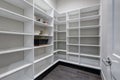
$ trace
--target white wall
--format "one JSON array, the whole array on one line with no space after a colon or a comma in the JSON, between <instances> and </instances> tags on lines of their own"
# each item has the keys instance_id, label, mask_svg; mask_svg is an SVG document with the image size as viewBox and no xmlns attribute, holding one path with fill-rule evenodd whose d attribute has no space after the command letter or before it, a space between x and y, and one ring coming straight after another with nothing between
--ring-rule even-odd
<instances>
[{"instance_id":1,"label":"white wall","mask_svg":"<svg viewBox=\"0 0 120 80\"><path fill-rule=\"evenodd\" d=\"M102 43L101 41L102 46L101 49L101 53L102 59L106 59L108 56L109 58L109 56L112 52L112 26L113 28L112 23L112 18L113 20L112 15L113 17L112 10L112 0L101 0L101 10L102 8L101 13L101 23L102 31L101 29L102 33L102 39L101 37L102 41L101 39ZM111 80L110 69L110 67L109 66L105 66L103 62L102 62L101 66L103 74L105 78L105 80Z\"/></svg>"},{"instance_id":2,"label":"white wall","mask_svg":"<svg viewBox=\"0 0 120 80\"><path fill-rule=\"evenodd\" d=\"M85 7L96 4L100 4L99 3L100 0L56 0L57 6L56 6L58 11L60 12L64 12L77 9Z\"/></svg>"}]
</instances>

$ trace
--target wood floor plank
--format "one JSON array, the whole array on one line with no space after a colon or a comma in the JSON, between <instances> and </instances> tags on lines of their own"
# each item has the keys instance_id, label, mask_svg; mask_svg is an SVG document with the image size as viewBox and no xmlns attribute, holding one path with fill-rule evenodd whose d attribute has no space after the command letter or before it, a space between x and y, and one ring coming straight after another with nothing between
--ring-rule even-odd
<instances>
[{"instance_id":1,"label":"wood floor plank","mask_svg":"<svg viewBox=\"0 0 120 80\"><path fill-rule=\"evenodd\" d=\"M51 72L45 77L41 80L101 80L100 76L97 75L89 72L87 72L80 70L68 67L61 65L58 66Z\"/></svg>"}]
</instances>

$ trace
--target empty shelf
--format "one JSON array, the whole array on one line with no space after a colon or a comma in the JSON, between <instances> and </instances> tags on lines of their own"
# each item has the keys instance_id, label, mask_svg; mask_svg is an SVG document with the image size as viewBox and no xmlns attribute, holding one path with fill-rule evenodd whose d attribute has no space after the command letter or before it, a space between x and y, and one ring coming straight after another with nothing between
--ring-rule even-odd
<instances>
[{"instance_id":1,"label":"empty shelf","mask_svg":"<svg viewBox=\"0 0 120 80\"><path fill-rule=\"evenodd\" d=\"M32 19L27 17L13 12L2 8L0 8L0 16L1 16L12 19L19 21L24 22L32 21Z\"/></svg>"}]
</instances>

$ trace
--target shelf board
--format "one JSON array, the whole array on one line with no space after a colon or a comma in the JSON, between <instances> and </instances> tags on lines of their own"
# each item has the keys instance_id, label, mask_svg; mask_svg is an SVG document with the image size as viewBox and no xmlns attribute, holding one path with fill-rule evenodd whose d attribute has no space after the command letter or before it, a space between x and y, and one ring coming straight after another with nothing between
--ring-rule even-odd
<instances>
[{"instance_id":1,"label":"shelf board","mask_svg":"<svg viewBox=\"0 0 120 80\"><path fill-rule=\"evenodd\" d=\"M13 49L0 51L0 54L4 54L16 52L22 51L31 50L33 48L19 48L17 49Z\"/></svg>"},{"instance_id":2,"label":"shelf board","mask_svg":"<svg viewBox=\"0 0 120 80\"><path fill-rule=\"evenodd\" d=\"M69 47L69 45L72 46L79 46L79 44L67 44Z\"/></svg>"},{"instance_id":3,"label":"shelf board","mask_svg":"<svg viewBox=\"0 0 120 80\"><path fill-rule=\"evenodd\" d=\"M81 27L75 27L71 28L67 28L68 30L75 29L79 29Z\"/></svg>"},{"instance_id":4,"label":"shelf board","mask_svg":"<svg viewBox=\"0 0 120 80\"><path fill-rule=\"evenodd\" d=\"M88 46L93 47L100 47L100 45L96 45L90 44L80 44L80 46L86 46L90 47Z\"/></svg>"},{"instance_id":5,"label":"shelf board","mask_svg":"<svg viewBox=\"0 0 120 80\"><path fill-rule=\"evenodd\" d=\"M66 52L68 50L57 49L59 50L55 50L54 53L59 52L59 51L62 52Z\"/></svg>"},{"instance_id":6,"label":"shelf board","mask_svg":"<svg viewBox=\"0 0 120 80\"><path fill-rule=\"evenodd\" d=\"M92 11L99 10L100 6L100 4L98 4L96 5L91 6L84 8L83 7L80 11L80 13L83 13Z\"/></svg>"},{"instance_id":7,"label":"shelf board","mask_svg":"<svg viewBox=\"0 0 120 80\"><path fill-rule=\"evenodd\" d=\"M35 21L34 19L34 24L41 27L53 28L53 26L47 24L41 23L43 22Z\"/></svg>"},{"instance_id":8,"label":"shelf board","mask_svg":"<svg viewBox=\"0 0 120 80\"><path fill-rule=\"evenodd\" d=\"M21 21L21 22L28 22L28 21L32 21L32 19L27 17L2 8L0 8L0 16L16 20L18 21ZM15 1L15 0L12 0L12 1ZM11 0L10 0L11 1Z\"/></svg>"},{"instance_id":9,"label":"shelf board","mask_svg":"<svg viewBox=\"0 0 120 80\"><path fill-rule=\"evenodd\" d=\"M55 10L54 15L55 13L55 17L66 17L66 13L59 13L59 12Z\"/></svg>"},{"instance_id":10,"label":"shelf board","mask_svg":"<svg viewBox=\"0 0 120 80\"><path fill-rule=\"evenodd\" d=\"M81 55L79 53L69 52L66 54L77 55Z\"/></svg>"},{"instance_id":11,"label":"shelf board","mask_svg":"<svg viewBox=\"0 0 120 80\"><path fill-rule=\"evenodd\" d=\"M60 33L66 33L66 31L55 31L53 32Z\"/></svg>"},{"instance_id":12,"label":"shelf board","mask_svg":"<svg viewBox=\"0 0 120 80\"><path fill-rule=\"evenodd\" d=\"M69 19L66 21L71 22L79 22L80 20L80 18L75 18L73 19Z\"/></svg>"},{"instance_id":13,"label":"shelf board","mask_svg":"<svg viewBox=\"0 0 120 80\"><path fill-rule=\"evenodd\" d=\"M69 38L79 38L79 36L66 36Z\"/></svg>"},{"instance_id":14,"label":"shelf board","mask_svg":"<svg viewBox=\"0 0 120 80\"><path fill-rule=\"evenodd\" d=\"M39 35L35 33L34 32L34 36L42 36L49 37L53 37L53 35L46 35L48 34Z\"/></svg>"},{"instance_id":15,"label":"shelf board","mask_svg":"<svg viewBox=\"0 0 120 80\"><path fill-rule=\"evenodd\" d=\"M45 18L48 19L52 19L52 17L39 8L36 6L34 6L34 12L35 14Z\"/></svg>"},{"instance_id":16,"label":"shelf board","mask_svg":"<svg viewBox=\"0 0 120 80\"><path fill-rule=\"evenodd\" d=\"M84 38L89 37L87 38L92 37L98 37L99 39L100 35L80 35L81 39L83 37Z\"/></svg>"},{"instance_id":17,"label":"shelf board","mask_svg":"<svg viewBox=\"0 0 120 80\"><path fill-rule=\"evenodd\" d=\"M98 66L99 67L95 66L94 66L86 64L81 63L80 65L83 66L96 69L100 70L102 69Z\"/></svg>"},{"instance_id":18,"label":"shelf board","mask_svg":"<svg viewBox=\"0 0 120 80\"><path fill-rule=\"evenodd\" d=\"M32 8L34 6L32 4L25 0L3 0L5 1L16 6L21 8L24 9Z\"/></svg>"},{"instance_id":19,"label":"shelf board","mask_svg":"<svg viewBox=\"0 0 120 80\"><path fill-rule=\"evenodd\" d=\"M78 65L80 65L78 64L80 63L71 61L59 59L59 61L60 61L73 64Z\"/></svg>"},{"instance_id":20,"label":"shelf board","mask_svg":"<svg viewBox=\"0 0 120 80\"><path fill-rule=\"evenodd\" d=\"M27 33L15 32L4 31L0 31L0 34L4 34L17 35L34 35L30 33Z\"/></svg>"},{"instance_id":21,"label":"shelf board","mask_svg":"<svg viewBox=\"0 0 120 80\"><path fill-rule=\"evenodd\" d=\"M0 74L0 78L3 78L14 73L18 71L28 67L32 65L32 63L24 63L24 62L21 62L16 64L18 66L19 64L25 64L14 69L10 70L11 71L5 72L6 73ZM18 64L18 65L17 64Z\"/></svg>"},{"instance_id":22,"label":"shelf board","mask_svg":"<svg viewBox=\"0 0 120 80\"><path fill-rule=\"evenodd\" d=\"M53 44L47 44L45 45L35 46L34 49L36 49L46 47L53 46Z\"/></svg>"},{"instance_id":23,"label":"shelf board","mask_svg":"<svg viewBox=\"0 0 120 80\"><path fill-rule=\"evenodd\" d=\"M54 20L54 24L58 24L58 25L62 24L66 24L66 21L62 21Z\"/></svg>"},{"instance_id":24,"label":"shelf board","mask_svg":"<svg viewBox=\"0 0 120 80\"><path fill-rule=\"evenodd\" d=\"M66 40L54 40L54 42L66 42Z\"/></svg>"},{"instance_id":25,"label":"shelf board","mask_svg":"<svg viewBox=\"0 0 120 80\"><path fill-rule=\"evenodd\" d=\"M57 61L56 61L49 66L40 72L34 76L34 80L36 78L44 72L57 63L59 62Z\"/></svg>"},{"instance_id":26,"label":"shelf board","mask_svg":"<svg viewBox=\"0 0 120 80\"><path fill-rule=\"evenodd\" d=\"M82 53L81 52L80 56L89 57L96 58L100 58L100 56L98 55L94 55Z\"/></svg>"},{"instance_id":27,"label":"shelf board","mask_svg":"<svg viewBox=\"0 0 120 80\"><path fill-rule=\"evenodd\" d=\"M53 56L53 54L50 54L46 56L41 58L34 61L34 63L37 63L49 57Z\"/></svg>"},{"instance_id":28,"label":"shelf board","mask_svg":"<svg viewBox=\"0 0 120 80\"><path fill-rule=\"evenodd\" d=\"M90 20L99 19L100 15L93 15L95 16L90 16L81 18L80 21L85 21Z\"/></svg>"},{"instance_id":29,"label":"shelf board","mask_svg":"<svg viewBox=\"0 0 120 80\"><path fill-rule=\"evenodd\" d=\"M100 37L100 35L79 35L81 36L76 37L78 36L68 36L68 38L74 38L85 37Z\"/></svg>"},{"instance_id":30,"label":"shelf board","mask_svg":"<svg viewBox=\"0 0 120 80\"><path fill-rule=\"evenodd\" d=\"M61 58L59 61L67 62L68 63L75 64L81 66L83 66L96 69L101 70L101 68L99 67L94 66L85 64L80 64L76 62L72 62L67 60L62 60Z\"/></svg>"},{"instance_id":31,"label":"shelf board","mask_svg":"<svg viewBox=\"0 0 120 80\"><path fill-rule=\"evenodd\" d=\"M81 26L80 29L88 29L95 28L99 28L101 26L97 25L93 25L89 26Z\"/></svg>"}]
</instances>

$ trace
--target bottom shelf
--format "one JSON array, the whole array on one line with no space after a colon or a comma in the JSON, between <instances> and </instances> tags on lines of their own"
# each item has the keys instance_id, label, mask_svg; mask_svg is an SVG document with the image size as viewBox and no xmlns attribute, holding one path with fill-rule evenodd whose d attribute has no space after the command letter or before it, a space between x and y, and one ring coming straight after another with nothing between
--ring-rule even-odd
<instances>
[{"instance_id":1,"label":"bottom shelf","mask_svg":"<svg viewBox=\"0 0 120 80\"><path fill-rule=\"evenodd\" d=\"M61 59L66 60L66 52L61 51L57 51L59 52L54 53L54 61Z\"/></svg>"},{"instance_id":2,"label":"bottom shelf","mask_svg":"<svg viewBox=\"0 0 120 80\"><path fill-rule=\"evenodd\" d=\"M90 68L96 69L100 70L102 68L94 66L86 64L79 64L82 66Z\"/></svg>"},{"instance_id":3,"label":"bottom shelf","mask_svg":"<svg viewBox=\"0 0 120 80\"><path fill-rule=\"evenodd\" d=\"M75 63L79 63L79 55L69 54L68 53L67 60Z\"/></svg>"},{"instance_id":4,"label":"bottom shelf","mask_svg":"<svg viewBox=\"0 0 120 80\"><path fill-rule=\"evenodd\" d=\"M41 74L42 74L43 71L44 73L44 70L47 70L45 69L51 65L53 60L53 56L51 56L47 58L42 60L39 62L35 63L34 68L34 78L36 78Z\"/></svg>"},{"instance_id":5,"label":"bottom shelf","mask_svg":"<svg viewBox=\"0 0 120 80\"><path fill-rule=\"evenodd\" d=\"M98 58L91 57L81 56L80 59L80 61L79 61L81 65L93 68L99 69L100 67L100 59Z\"/></svg>"},{"instance_id":6,"label":"bottom shelf","mask_svg":"<svg viewBox=\"0 0 120 80\"><path fill-rule=\"evenodd\" d=\"M1 79L0 80L33 80L33 66L29 66L29 67L23 69L12 74L5 77Z\"/></svg>"}]
</instances>

